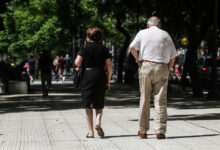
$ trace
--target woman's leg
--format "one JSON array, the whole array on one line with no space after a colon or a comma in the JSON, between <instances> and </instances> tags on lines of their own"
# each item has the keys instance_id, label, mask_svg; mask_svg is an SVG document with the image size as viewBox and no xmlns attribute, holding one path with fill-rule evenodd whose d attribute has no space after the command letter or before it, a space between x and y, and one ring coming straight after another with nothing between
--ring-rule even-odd
<instances>
[{"instance_id":1,"label":"woman's leg","mask_svg":"<svg viewBox=\"0 0 220 150\"><path fill-rule=\"evenodd\" d=\"M63 77L61 72L60 71L59 76L62 80Z\"/></svg>"},{"instance_id":2,"label":"woman's leg","mask_svg":"<svg viewBox=\"0 0 220 150\"><path fill-rule=\"evenodd\" d=\"M91 109L86 108L86 116L89 130L89 132L88 136L94 136L93 123L93 110Z\"/></svg>"},{"instance_id":3,"label":"woman's leg","mask_svg":"<svg viewBox=\"0 0 220 150\"><path fill-rule=\"evenodd\" d=\"M96 126L101 127L101 121L102 117L103 109L96 109Z\"/></svg>"},{"instance_id":4,"label":"woman's leg","mask_svg":"<svg viewBox=\"0 0 220 150\"><path fill-rule=\"evenodd\" d=\"M104 138L104 131L102 129L101 125L101 121L102 117L103 109L96 109L96 125L95 129L97 130L97 134L102 138Z\"/></svg>"}]
</instances>

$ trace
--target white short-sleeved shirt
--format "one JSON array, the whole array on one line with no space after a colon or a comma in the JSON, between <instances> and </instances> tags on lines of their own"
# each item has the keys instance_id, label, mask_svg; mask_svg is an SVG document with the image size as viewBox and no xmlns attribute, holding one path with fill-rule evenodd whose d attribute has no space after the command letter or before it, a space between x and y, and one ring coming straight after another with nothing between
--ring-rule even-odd
<instances>
[{"instance_id":1,"label":"white short-sleeved shirt","mask_svg":"<svg viewBox=\"0 0 220 150\"><path fill-rule=\"evenodd\" d=\"M138 33L130 45L131 48L132 46L135 50L139 51L139 61L143 60L147 60L156 62L160 63L164 63L168 64L170 61L170 59L175 58L177 55L176 49L170 36L167 32L155 26L150 27L150 28L139 31Z\"/></svg>"}]
</instances>

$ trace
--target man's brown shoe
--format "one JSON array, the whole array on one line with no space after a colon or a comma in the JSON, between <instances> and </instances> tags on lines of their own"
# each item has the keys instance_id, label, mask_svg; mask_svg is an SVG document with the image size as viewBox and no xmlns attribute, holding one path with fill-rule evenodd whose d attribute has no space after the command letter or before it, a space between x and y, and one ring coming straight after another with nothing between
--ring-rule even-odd
<instances>
[{"instance_id":1,"label":"man's brown shoe","mask_svg":"<svg viewBox=\"0 0 220 150\"><path fill-rule=\"evenodd\" d=\"M141 138L147 138L147 134L143 132L139 131L138 132L138 136Z\"/></svg>"},{"instance_id":2,"label":"man's brown shoe","mask_svg":"<svg viewBox=\"0 0 220 150\"><path fill-rule=\"evenodd\" d=\"M165 139L166 138L164 134L157 133L156 135L157 139Z\"/></svg>"}]
</instances>

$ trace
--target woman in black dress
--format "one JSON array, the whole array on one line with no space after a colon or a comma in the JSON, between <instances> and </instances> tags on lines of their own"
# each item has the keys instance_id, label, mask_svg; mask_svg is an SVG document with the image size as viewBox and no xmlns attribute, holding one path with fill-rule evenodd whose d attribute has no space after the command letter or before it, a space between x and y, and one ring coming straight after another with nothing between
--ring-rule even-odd
<instances>
[{"instance_id":1,"label":"woman in black dress","mask_svg":"<svg viewBox=\"0 0 220 150\"><path fill-rule=\"evenodd\" d=\"M110 81L112 73L112 68L111 57L108 50L102 43L102 34L100 29L96 27L92 27L87 30L87 42L85 46L81 48L79 52L75 61L75 65L79 67L80 65L83 69L82 84L82 93L83 105L85 109L89 130L89 134L85 137L90 138L94 138L93 121L93 107L96 111L96 125L95 129L96 129L98 134L100 137L104 137L104 133L101 126L101 120L104 106L104 102L105 92L110 90ZM107 69L107 73L106 75L106 71Z\"/></svg>"}]
</instances>

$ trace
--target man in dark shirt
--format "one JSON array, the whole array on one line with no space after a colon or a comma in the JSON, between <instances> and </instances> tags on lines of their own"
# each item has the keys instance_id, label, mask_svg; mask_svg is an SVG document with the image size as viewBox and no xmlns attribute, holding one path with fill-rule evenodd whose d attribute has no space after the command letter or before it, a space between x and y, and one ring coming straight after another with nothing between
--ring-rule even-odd
<instances>
[{"instance_id":1,"label":"man in dark shirt","mask_svg":"<svg viewBox=\"0 0 220 150\"><path fill-rule=\"evenodd\" d=\"M52 76L51 74L51 70L53 65L53 61L51 57L48 52L49 51L44 50L42 55L40 57L38 63L39 63L38 66L39 68L37 69L41 71L41 82L42 86L43 96L44 97L48 96L48 91L51 85Z\"/></svg>"}]
</instances>

